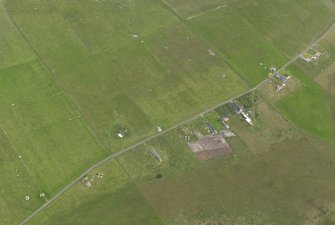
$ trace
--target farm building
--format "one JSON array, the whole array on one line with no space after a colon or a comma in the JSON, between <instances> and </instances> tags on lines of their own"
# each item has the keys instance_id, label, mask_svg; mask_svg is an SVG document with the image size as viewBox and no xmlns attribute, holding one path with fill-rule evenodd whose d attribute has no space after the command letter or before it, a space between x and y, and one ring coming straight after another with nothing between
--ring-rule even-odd
<instances>
[{"instance_id":1,"label":"farm building","mask_svg":"<svg viewBox=\"0 0 335 225\"><path fill-rule=\"evenodd\" d=\"M253 121L251 119L247 114L242 111L240 114L245 121L250 125L253 125Z\"/></svg>"},{"instance_id":2,"label":"farm building","mask_svg":"<svg viewBox=\"0 0 335 225\"><path fill-rule=\"evenodd\" d=\"M218 132L217 131L212 125L209 121L205 121L207 122L205 124L209 131L213 134L217 134Z\"/></svg>"},{"instance_id":3,"label":"farm building","mask_svg":"<svg viewBox=\"0 0 335 225\"><path fill-rule=\"evenodd\" d=\"M235 102L231 102L231 104L233 108L235 113L238 114L242 111L241 107Z\"/></svg>"},{"instance_id":4,"label":"farm building","mask_svg":"<svg viewBox=\"0 0 335 225\"><path fill-rule=\"evenodd\" d=\"M275 75L275 77L279 79L281 83L286 83L288 79L289 81L290 77L290 76L285 74L285 75L280 74L282 73L276 72Z\"/></svg>"},{"instance_id":5,"label":"farm building","mask_svg":"<svg viewBox=\"0 0 335 225\"><path fill-rule=\"evenodd\" d=\"M242 107L239 106L236 102L232 102L231 104L233 107L236 114L240 114L244 121L245 120L249 125L253 125L253 121L251 119L248 115L248 114L244 112Z\"/></svg>"},{"instance_id":6,"label":"farm building","mask_svg":"<svg viewBox=\"0 0 335 225\"><path fill-rule=\"evenodd\" d=\"M156 149L152 147L150 150L151 153L158 162L162 162L162 160L158 153L157 153Z\"/></svg>"}]
</instances>

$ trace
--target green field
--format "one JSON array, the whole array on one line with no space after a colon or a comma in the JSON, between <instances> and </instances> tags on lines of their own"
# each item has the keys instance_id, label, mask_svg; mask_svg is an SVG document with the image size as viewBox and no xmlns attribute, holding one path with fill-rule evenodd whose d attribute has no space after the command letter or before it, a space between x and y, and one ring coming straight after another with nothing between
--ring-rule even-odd
<instances>
[{"instance_id":1,"label":"green field","mask_svg":"<svg viewBox=\"0 0 335 225\"><path fill-rule=\"evenodd\" d=\"M0 177L2 181L0 185L1 190L0 205L2 209L0 213L1 219L0 224L8 224L19 223L20 219L27 216L41 204L43 203L43 200L40 200L38 196L39 196L40 192L38 184L32 178L22 162L18 157L18 156L15 152L15 148L2 131L1 130L0 139L0 155L1 153L0 166L2 172ZM32 200L28 202L23 198L27 195L32 196Z\"/></svg>"},{"instance_id":2,"label":"green field","mask_svg":"<svg viewBox=\"0 0 335 225\"><path fill-rule=\"evenodd\" d=\"M245 20L241 20L239 14L234 11L233 7L228 6L207 14L193 19L188 22L193 30L201 37L206 40L219 51L217 54L221 54L223 59L240 75L249 85L254 85L267 78L268 70L263 67L268 66L280 66L287 62L287 58L277 49L270 44L252 25Z\"/></svg>"},{"instance_id":3,"label":"green field","mask_svg":"<svg viewBox=\"0 0 335 225\"><path fill-rule=\"evenodd\" d=\"M16 65L21 63L28 62L37 58L31 52L24 42L21 40L20 35L9 19L4 13L4 9L0 1L0 14L1 12L0 21L0 26L3 31L6 31L6 33L0 35L0 69Z\"/></svg>"},{"instance_id":4,"label":"green field","mask_svg":"<svg viewBox=\"0 0 335 225\"><path fill-rule=\"evenodd\" d=\"M291 1L289 0L277 1L257 0L247 0L243 1L227 0L227 5L230 6L236 10L240 16L247 21L274 46L281 50L286 56L290 58L301 52L304 47L313 40L317 39L318 35L318 31L327 29L334 20L334 14L335 6L330 1L326 0L314 1L316 0L299 0Z\"/></svg>"},{"instance_id":5,"label":"green field","mask_svg":"<svg viewBox=\"0 0 335 225\"><path fill-rule=\"evenodd\" d=\"M33 62L6 69L0 71L0 81L2 86L1 107L0 114L2 119L1 125L9 140L28 167L33 178L38 184L42 191L49 195L53 194L63 186L66 179L68 182L74 178L78 172L88 167L93 160L97 160L106 154L106 150L101 149L92 136L82 119L60 90L54 85L52 80L48 74L39 62L33 61Z\"/></svg>"},{"instance_id":6,"label":"green field","mask_svg":"<svg viewBox=\"0 0 335 225\"><path fill-rule=\"evenodd\" d=\"M209 0L205 1L177 0L73 0L0 0L0 170L2 168L0 190L1 224L18 224L93 164L116 152L157 134L159 126L164 130L174 126L173 130L144 143L88 173L94 180L92 188L87 188L82 182L78 182L33 218L29 224L108 224L112 221L117 224L239 224L299 224L321 208L330 211L319 217L320 221L331 221L332 197L334 193L332 179L334 156L327 144L334 144L335 136L333 84L334 33L330 32L317 46L329 54L318 63L307 65L298 60L288 68L292 75L292 87L277 98L269 95L272 88L256 91L257 103L252 109L252 116L256 123L254 127L247 126L236 116L231 115L229 123L238 136L227 140L234 150L231 155L208 162L198 161L185 144L185 132L194 129L207 134L204 121L209 120L219 131L224 127L217 117L220 110L201 113L247 90L267 78L270 66L281 67L323 33L335 19L335 6L330 0L266 1ZM120 139L117 134L118 127L126 127L129 133ZM159 163L149 151L154 146L163 161ZM187 123L182 122L199 114L203 116ZM96 176L96 172L104 172L103 179ZM308 164L312 170L302 170Z\"/></svg>"},{"instance_id":7,"label":"green field","mask_svg":"<svg viewBox=\"0 0 335 225\"><path fill-rule=\"evenodd\" d=\"M155 213L151 207L138 190L134 184L130 181L128 176L120 166L118 162L114 160L109 162L88 174L87 176L90 180L93 179L91 188L88 188L80 181L74 186L50 207L46 209L47 215L43 214L39 215L30 222L33 224L41 224L45 225L58 224L105 224L116 220L118 224L131 225L135 224L144 225L158 225L163 224L161 220ZM102 178L98 178L95 174L99 172L104 174Z\"/></svg>"},{"instance_id":8,"label":"green field","mask_svg":"<svg viewBox=\"0 0 335 225\"><path fill-rule=\"evenodd\" d=\"M235 162L219 161L201 168L179 173L175 176L152 182L143 182L139 186L144 195L162 218L169 224L217 224L221 223L226 224L303 224L305 218L314 211L318 211L329 204L333 204L334 200L328 196L334 192L332 180L334 154L327 151L314 151L320 146L313 146L304 140L295 140L280 143L274 146L271 152L256 158ZM305 166L310 167L307 171Z\"/></svg>"},{"instance_id":9,"label":"green field","mask_svg":"<svg viewBox=\"0 0 335 225\"><path fill-rule=\"evenodd\" d=\"M335 95L335 87L334 64L333 62L335 58L335 27L333 27L323 40L320 41L314 48L321 52L322 54L321 58L317 60L310 63L303 62L302 60L298 61L298 65L304 72L315 80L319 84L330 94L333 96Z\"/></svg>"},{"instance_id":10,"label":"green field","mask_svg":"<svg viewBox=\"0 0 335 225\"><path fill-rule=\"evenodd\" d=\"M333 62L335 58L335 27L333 27L323 39L312 48L322 53L321 57L318 60L307 63L302 60L298 60L297 62L300 68L308 75L312 78L315 79L318 75L326 70Z\"/></svg>"},{"instance_id":11,"label":"green field","mask_svg":"<svg viewBox=\"0 0 335 225\"><path fill-rule=\"evenodd\" d=\"M334 62L315 78L315 81L321 85L326 91L334 97L335 97L335 74L334 72L335 66Z\"/></svg>"},{"instance_id":12,"label":"green field","mask_svg":"<svg viewBox=\"0 0 335 225\"><path fill-rule=\"evenodd\" d=\"M167 6L171 8L173 12L185 19L191 19L195 17L203 15L205 13L216 10L220 8L225 6L224 1L220 0L209 0L205 1L197 0L186 0L182 1L174 0L163 0L163 2L168 5Z\"/></svg>"},{"instance_id":13,"label":"green field","mask_svg":"<svg viewBox=\"0 0 335 225\"><path fill-rule=\"evenodd\" d=\"M136 196L142 196L146 199L146 203L141 200L137 203L144 204L142 210L147 210L145 203L149 204L155 211L142 214L151 218L158 218L165 224L269 224L274 225L299 224L315 224L319 221L331 220L331 213L334 207L334 197L335 192L333 179L335 156L333 150L327 145L312 138L302 135L285 121L276 111L260 97L255 107L259 115L254 133L264 132L268 140L257 140L253 138L246 140L244 134L251 128L244 126L237 126L241 121L232 118L230 123L238 137L234 137L228 140L233 149L233 155L208 162L203 162L196 160L187 147L182 135L176 130L170 132L117 158L124 172L117 168L114 160L89 174L102 171L106 174L113 171L115 178L102 179L90 189L84 188L80 182L53 204L37 216L30 224L57 224L60 220L64 224L70 224L78 220L83 224L90 224L90 216L83 220L84 215L95 213L102 215L102 219L93 220L97 224L104 224L116 212L113 204L107 202L114 201L119 204L119 210L123 210L135 196L130 190L122 174L126 172L137 188ZM156 148L163 161L159 162L150 154L149 149L152 145ZM271 144L265 145L277 132L285 134L286 138L274 139ZM68 212L66 202L76 201L76 207ZM126 221L118 218L121 224L130 224L131 217ZM116 193L113 187L117 183L122 183ZM107 208L111 210L110 217L103 213ZM92 195L96 197L91 202ZM149 224L151 219L146 218Z\"/></svg>"},{"instance_id":14,"label":"green field","mask_svg":"<svg viewBox=\"0 0 335 225\"><path fill-rule=\"evenodd\" d=\"M334 103L335 103L334 99L323 89L307 76L296 66L291 66L290 69L296 78L297 77L303 84L303 85L287 96L274 103L285 116L294 124L298 127L330 143L334 143L335 131Z\"/></svg>"},{"instance_id":15,"label":"green field","mask_svg":"<svg viewBox=\"0 0 335 225\"><path fill-rule=\"evenodd\" d=\"M104 8L98 7L100 3L91 3L93 7L75 8L72 16L67 18L68 11L74 7L60 4L54 5L48 2L48 7L53 7L54 13L46 14L37 10L35 16L22 14L19 8L28 7L14 2L7 2L9 10L24 32L54 75L58 82L80 110L83 115L102 143L107 147L119 148L155 132L155 126L167 127L245 90L246 85L219 56L211 56L208 52L208 47L206 43L200 40L172 15L157 3L140 2L130 6L133 11L130 19L131 27L126 32L116 32L116 39L111 41L108 46L100 46L96 42L104 40L99 34L110 32L108 24L123 20L124 15L115 14L116 19L112 18L110 14L106 15L108 7L114 10L113 4L104 3ZM75 15L86 15L91 13L91 8L95 8L103 26L97 27L96 36L86 36L83 28L87 29L87 24L81 24L75 20ZM120 123L129 128L131 135L127 140L120 141L115 135L115 129ZM150 22L144 21L140 23L136 21L132 22L145 9L151 16ZM49 40L48 36L53 36L55 23L60 26L59 35ZM165 23L159 23L154 20L155 14L150 12L160 13ZM88 22L99 24L97 20ZM91 38L88 44L86 38ZM43 26L44 32L39 31ZM132 35L139 35L135 39ZM35 35L38 32L44 35ZM49 47L54 47L52 52ZM109 43L108 39L103 43ZM126 10L123 6L121 11ZM68 50L67 45L71 45Z\"/></svg>"}]
</instances>

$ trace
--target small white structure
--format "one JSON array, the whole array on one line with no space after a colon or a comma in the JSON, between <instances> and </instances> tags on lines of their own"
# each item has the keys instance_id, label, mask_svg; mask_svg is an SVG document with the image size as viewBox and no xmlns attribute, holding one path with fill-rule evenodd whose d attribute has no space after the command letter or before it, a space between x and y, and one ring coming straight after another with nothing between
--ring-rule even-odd
<instances>
[{"instance_id":1,"label":"small white structure","mask_svg":"<svg viewBox=\"0 0 335 225\"><path fill-rule=\"evenodd\" d=\"M100 172L99 172L96 174L98 178L102 178L104 174Z\"/></svg>"},{"instance_id":2,"label":"small white structure","mask_svg":"<svg viewBox=\"0 0 335 225\"><path fill-rule=\"evenodd\" d=\"M244 119L249 125L253 125L253 122L248 115L249 114L247 114L242 111L240 114L241 114L241 115Z\"/></svg>"},{"instance_id":3,"label":"small white structure","mask_svg":"<svg viewBox=\"0 0 335 225\"><path fill-rule=\"evenodd\" d=\"M283 89L286 85L284 82L283 84L279 85L276 86L276 91L278 92Z\"/></svg>"},{"instance_id":4,"label":"small white structure","mask_svg":"<svg viewBox=\"0 0 335 225\"><path fill-rule=\"evenodd\" d=\"M162 128L158 126L157 127L157 132L162 132Z\"/></svg>"},{"instance_id":5,"label":"small white structure","mask_svg":"<svg viewBox=\"0 0 335 225\"><path fill-rule=\"evenodd\" d=\"M88 177L85 177L82 181L84 185L88 188L90 188L92 186L91 182Z\"/></svg>"},{"instance_id":6,"label":"small white structure","mask_svg":"<svg viewBox=\"0 0 335 225\"><path fill-rule=\"evenodd\" d=\"M30 196L28 195L26 196L25 197L26 202L27 201L30 200Z\"/></svg>"},{"instance_id":7,"label":"small white structure","mask_svg":"<svg viewBox=\"0 0 335 225\"><path fill-rule=\"evenodd\" d=\"M151 153L158 162L162 162L162 160L158 153L157 152L155 148L151 147L150 151Z\"/></svg>"},{"instance_id":8,"label":"small white structure","mask_svg":"<svg viewBox=\"0 0 335 225\"><path fill-rule=\"evenodd\" d=\"M216 55L214 51L212 49L208 49L209 54L213 56L215 56Z\"/></svg>"},{"instance_id":9,"label":"small white structure","mask_svg":"<svg viewBox=\"0 0 335 225\"><path fill-rule=\"evenodd\" d=\"M316 51L314 55L310 56L305 56L304 54L300 55L300 57L302 60L306 62L310 62L320 59L320 58L322 55L322 53L318 51Z\"/></svg>"},{"instance_id":10,"label":"small white structure","mask_svg":"<svg viewBox=\"0 0 335 225\"><path fill-rule=\"evenodd\" d=\"M45 195L42 191L42 193L40 193L40 197L43 198L45 197Z\"/></svg>"}]
</instances>

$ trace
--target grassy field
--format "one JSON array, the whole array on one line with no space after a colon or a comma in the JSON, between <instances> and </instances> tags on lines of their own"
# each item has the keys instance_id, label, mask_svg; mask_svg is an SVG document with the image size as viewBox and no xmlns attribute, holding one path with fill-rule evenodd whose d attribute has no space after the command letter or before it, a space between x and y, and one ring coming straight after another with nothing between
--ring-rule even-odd
<instances>
[{"instance_id":1,"label":"grassy field","mask_svg":"<svg viewBox=\"0 0 335 225\"><path fill-rule=\"evenodd\" d=\"M304 72L315 80L319 84L330 94L335 97L335 81L334 68L335 64L333 62L335 58L335 28L333 28L321 42L317 44L314 48L315 49L322 53L321 58L315 61L308 63L302 61L302 60L298 61L298 65Z\"/></svg>"},{"instance_id":2,"label":"grassy field","mask_svg":"<svg viewBox=\"0 0 335 225\"><path fill-rule=\"evenodd\" d=\"M1 217L0 224L17 224L20 222L20 218L26 217L44 201L39 197L40 191L35 179L32 178L27 170L23 161L21 161L15 151L15 147L8 139L5 133L1 129L0 138L0 152L1 156L0 161L0 168L2 172L0 178L2 181L0 184L1 195L0 196L0 205L1 209L0 214ZM23 198L28 195L32 199L28 202Z\"/></svg>"},{"instance_id":3,"label":"grassy field","mask_svg":"<svg viewBox=\"0 0 335 225\"><path fill-rule=\"evenodd\" d=\"M289 120L298 127L330 143L335 143L335 121L334 112L335 108L334 101L334 82L333 63L335 52L334 38L335 36L335 29L332 29L322 40L312 48L322 53L321 58L313 62L307 63L300 59L296 60L295 65L287 69L293 74L293 81L289 80L286 87L279 93L277 93L270 89L270 85L263 86L261 91L265 94L270 101L274 103Z\"/></svg>"},{"instance_id":4,"label":"grassy field","mask_svg":"<svg viewBox=\"0 0 335 225\"><path fill-rule=\"evenodd\" d=\"M207 40L217 49L223 54L225 60L250 84L254 85L266 77L268 71L263 69L266 65L268 67L273 65L279 67L285 63L286 58L290 58L297 54L306 46L318 37L317 35L318 31L327 29L333 20L335 8L329 1L316 1L312 0L304 1L281 1L271 2L260 0L256 1L227 1L226 7L220 9L193 19L188 22L191 26L195 33Z\"/></svg>"},{"instance_id":5,"label":"grassy field","mask_svg":"<svg viewBox=\"0 0 335 225\"><path fill-rule=\"evenodd\" d=\"M290 75L291 77L288 81L283 89L278 92L276 90L276 85L277 87L279 80L274 78L275 82L269 82L265 84L261 87L259 88L260 92L266 96L270 101L274 102L279 100L293 92L297 89L302 86L302 82L294 76Z\"/></svg>"},{"instance_id":6,"label":"grassy field","mask_svg":"<svg viewBox=\"0 0 335 225\"><path fill-rule=\"evenodd\" d=\"M328 194L335 191L332 187L332 176L335 157L331 147L311 138L303 136L296 130L268 104L259 96L254 109L257 116L254 127L244 126L241 120L231 117L229 124L239 137L228 139L234 154L229 157L207 162L201 162L189 164L188 169L182 169L172 173L164 172L161 179L147 179L157 174L147 167L147 174L141 178L133 174L144 174L144 161L138 163L138 169L127 170L129 174L133 176L140 190L166 224L315 224L320 221L326 220L334 205L334 199L329 199ZM127 159L120 162L127 168ZM132 158L131 153L125 158ZM187 149L181 145L180 149ZM169 170L174 171L174 166ZM309 169L305 170L308 164ZM326 194L323 188L327 189Z\"/></svg>"},{"instance_id":7,"label":"grassy field","mask_svg":"<svg viewBox=\"0 0 335 225\"><path fill-rule=\"evenodd\" d=\"M334 72L335 68L335 64L333 63L328 67L314 79L319 84L330 94L334 97L335 97L335 74Z\"/></svg>"},{"instance_id":8,"label":"grassy field","mask_svg":"<svg viewBox=\"0 0 335 225\"><path fill-rule=\"evenodd\" d=\"M312 145L304 139L285 141L272 146L272 151L254 158L237 162L217 161L196 169L183 172L175 176L149 182L140 182L139 188L159 215L169 224L281 224L317 224L312 220L306 221L307 216L316 210L321 220L325 217L319 212L327 209L328 204L334 204L334 199L328 196L334 192L332 178L334 158L334 153L327 150L321 150L319 145Z\"/></svg>"},{"instance_id":9,"label":"grassy field","mask_svg":"<svg viewBox=\"0 0 335 225\"><path fill-rule=\"evenodd\" d=\"M331 147L314 139L300 134L263 100L259 96L255 109L259 115L254 128L236 125L242 121L231 119L231 125L238 136L227 140L233 149L232 155L211 161L198 161L191 153L177 129L117 158L121 168L114 160L90 173L89 178L98 172L103 172L106 177L96 181L91 189L87 189L82 183L78 183L53 204L37 216L30 224L54 224L60 221L64 224L70 224L79 221L83 224L90 224L91 214L97 214L102 215L101 219L93 220L98 224L103 224L103 220L112 219L114 214L120 212L123 218L116 218L122 224L131 224L132 217L129 211L123 211L125 207L131 207L132 201L137 199L140 209L146 211L140 219L145 218L148 224L161 224L240 224L300 225L305 224L317 224L326 221L331 221L335 203L335 192L333 179L335 155ZM263 140L252 138L246 140L243 133L255 128L254 133L264 132L269 139L279 131L286 134L285 138L277 139L267 146L258 143ZM156 148L163 161L159 162L151 155L149 150L151 146ZM129 177L138 189L129 188ZM119 203L119 208L115 210L115 205L107 202ZM151 206L155 213L147 208L147 204ZM104 211L110 211L108 216ZM130 220L123 220L126 216Z\"/></svg>"},{"instance_id":10,"label":"grassy field","mask_svg":"<svg viewBox=\"0 0 335 225\"><path fill-rule=\"evenodd\" d=\"M33 177L43 191L48 195L55 193L63 185L65 180L70 181L80 171L87 167L93 160L97 160L106 154L94 140L83 121L78 115L80 115L71 105L61 91L56 87L48 74L38 61L21 65L0 71L0 79L2 90L0 115L2 119L1 125L7 134L10 141L17 150L17 154L22 156Z\"/></svg>"},{"instance_id":11,"label":"grassy field","mask_svg":"<svg viewBox=\"0 0 335 225\"><path fill-rule=\"evenodd\" d=\"M218 50L217 54L220 54L225 61L232 66L239 75L251 85L254 85L267 78L268 70L263 67L272 65L279 66L285 64L287 58L279 51L270 44L260 33L255 30L253 26L246 21L241 19L240 15L230 6L228 6L212 12L203 16L192 19L188 23L194 32L204 39L208 40L209 43Z\"/></svg>"},{"instance_id":12,"label":"grassy field","mask_svg":"<svg viewBox=\"0 0 335 225\"><path fill-rule=\"evenodd\" d=\"M252 126L248 125L240 120L240 116L235 115L230 117L230 121L228 123L237 134L250 148L255 153L260 153L269 151L272 147L279 143L284 142L290 140L299 138L300 136L294 128L279 114L256 92L256 103L252 108L251 117L255 124Z\"/></svg>"},{"instance_id":13,"label":"grassy field","mask_svg":"<svg viewBox=\"0 0 335 225\"><path fill-rule=\"evenodd\" d=\"M298 60L297 62L299 66L305 73L305 74L310 76L311 78L316 79L316 77L327 69L333 62L335 58L335 28L332 28L328 34L318 43L312 48L322 53L320 59L307 63L302 60Z\"/></svg>"},{"instance_id":14,"label":"grassy field","mask_svg":"<svg viewBox=\"0 0 335 225\"><path fill-rule=\"evenodd\" d=\"M0 26L2 30L7 32L0 32L0 69L16 65L24 62L28 62L36 58L29 49L24 42L20 39L20 35L15 28L8 17L4 13L4 7L0 1Z\"/></svg>"},{"instance_id":15,"label":"grassy field","mask_svg":"<svg viewBox=\"0 0 335 225\"><path fill-rule=\"evenodd\" d=\"M175 130L165 135L154 140L126 154L119 157L118 160L127 172L131 178L135 180L138 178L142 179L143 177L149 181L157 179L157 175L159 174L164 177L170 174L175 174L188 169L193 168L198 166L198 162L194 155L190 152L188 148L185 144L184 138ZM158 162L151 153L150 150L151 147L154 147L161 158L163 162Z\"/></svg>"},{"instance_id":16,"label":"grassy field","mask_svg":"<svg viewBox=\"0 0 335 225\"><path fill-rule=\"evenodd\" d=\"M98 168L87 175L92 184L91 188L87 188L84 183L79 182L44 211L31 221L30 224L52 225L53 224L104 224L116 221L121 225L131 225L135 224L144 225L159 225L163 223L143 197L134 184L130 181L128 176L120 166L118 162L113 160ZM96 173L102 173L104 177L98 178Z\"/></svg>"},{"instance_id":17,"label":"grassy field","mask_svg":"<svg viewBox=\"0 0 335 225\"><path fill-rule=\"evenodd\" d=\"M1 146L1 151L14 158L11 162L12 166L6 162L2 165L4 171L13 170L3 174L2 185L11 184L11 191L15 187L22 188L21 191L6 193L5 189L1 189L3 198L14 199L20 203L25 191L33 199L25 204L11 205L15 208L8 207L12 210L17 209L16 216L28 211L36 207L35 201L41 202L38 195L30 190L32 187L24 189L32 183L48 198L60 189L64 184L69 182L94 161L100 159L108 152L100 148L88 130L82 119L77 117L79 113L73 108L61 91L53 83L48 74L38 61L31 62L1 70L0 74L1 92L1 105L0 109L2 136L6 136L7 140L11 147ZM18 160L19 156L29 172L29 177ZM15 173L17 168L19 174L22 180L16 178ZM1 159L6 160L4 155ZM23 180L28 182L23 184ZM15 220L20 218L15 216Z\"/></svg>"},{"instance_id":18,"label":"grassy field","mask_svg":"<svg viewBox=\"0 0 335 225\"><path fill-rule=\"evenodd\" d=\"M195 17L200 16L205 13L212 11L225 6L223 1L221 0L210 0L206 1L196 0L197 1L191 0L186 0L182 1L174 0L163 0L163 2L169 6L175 13L185 19L190 19Z\"/></svg>"},{"instance_id":19,"label":"grassy field","mask_svg":"<svg viewBox=\"0 0 335 225\"><path fill-rule=\"evenodd\" d=\"M5 14L1 13L0 19L3 31L0 36L1 40L0 81L1 85L0 108L1 143L0 147L1 157L1 168L3 172L1 176L1 189L0 194L2 207L0 224L16 224L31 213L48 198L70 181L81 171L88 167L94 161L106 154L94 140L81 118L77 118L79 114L73 107L51 78L48 72L38 60L36 56L27 45ZM30 196L30 201L25 201L24 196ZM44 193L45 197L41 198L39 193Z\"/></svg>"},{"instance_id":20,"label":"grassy field","mask_svg":"<svg viewBox=\"0 0 335 225\"><path fill-rule=\"evenodd\" d=\"M279 67L287 62L290 57L303 48L329 25L334 16L334 9L328 1L277 1L270 4L265 1L223 1L217 0L202 1L106 0L92 1L26 0L0 0L0 167L2 171L0 189L1 224L17 224L91 165L112 153L157 133L158 126L164 130L240 93L267 78L269 65ZM230 156L207 162L201 162L188 150L182 130L194 127L204 131L204 119L211 121L220 130L223 125L216 119L217 113L211 112L196 120L142 145L93 171L88 176L95 179L93 187L88 189L80 181L30 222L33 224L104 224L108 221L115 221L119 224L172 224L217 223L222 222L240 224L300 224L307 210L320 208L333 201L322 195L328 191L333 197L333 185L330 178L333 155L319 142L300 134L259 96L260 100L252 111L257 124L253 127L247 127L235 116L230 121L238 136L228 140L234 151ZM296 78L296 86L288 93L275 101L270 99L293 124L331 144L335 137L334 118L334 99L294 65L291 69ZM327 64L332 60L331 36L320 45L330 53ZM129 132L125 138L116 137L119 126L125 126ZM150 152L150 147L155 147L163 162L158 162ZM317 81L324 86L332 75L325 75ZM300 163L295 164L290 155L296 158L305 152ZM302 171L307 164L313 164L314 171ZM306 206L305 201L310 202L305 196L312 196L312 206ZM295 178L296 173L299 185L289 188ZM96 178L95 173L104 171L104 178ZM284 179L273 178L270 173L276 173ZM307 172L311 174L310 179L303 179ZM270 13L273 3L277 13ZM311 180L323 174L319 181ZM32 198L28 201L23 200L26 195ZM325 214L321 219L331 221ZM324 193L319 190L328 184ZM307 189L302 189L302 185L310 185ZM40 198L42 191L47 196ZM323 67L316 66L315 72Z\"/></svg>"},{"instance_id":21,"label":"grassy field","mask_svg":"<svg viewBox=\"0 0 335 225\"><path fill-rule=\"evenodd\" d=\"M82 29L87 29L87 24L82 24L75 20L75 15L85 15L91 12L90 6L73 10L72 5L47 3L48 7L53 7L54 13L45 14L43 10L44 3L39 3L34 17L28 13L22 14L20 8L31 8L35 6L33 1L19 6L16 1L7 2L7 7L28 38L35 47L58 81L80 110L103 144L109 148L117 149L156 132L156 126L167 127L245 90L247 85L227 66L219 56L213 56L209 54L207 44L199 39L172 15L157 3L139 2L130 6L133 12L129 16L131 26L127 32L115 32L122 40L117 39L106 46L95 45L95 42L104 40L100 33L112 32L106 24L122 20L126 15L116 13L113 18L105 13L107 9L115 10L113 4L105 3L103 8L97 3L90 2L100 20L104 20L100 28L92 35L87 37ZM115 134L116 126L125 125L129 130L129 137L125 140L118 139ZM150 23L133 21L144 9L148 13L155 11L150 17ZM46 37L54 35L54 23L62 27L58 35L50 40ZM158 23L154 18L158 12L165 23ZM70 9L77 12L71 17L65 17ZM84 42L85 38L90 38L91 46ZM76 43L68 49L63 47ZM55 46L54 51L49 50L51 46ZM89 21L90 24L95 22L99 25L98 21ZM39 31L43 26L44 32ZM43 35L34 35L39 32ZM121 2L126 5L126 0ZM122 5L121 11L125 10Z\"/></svg>"},{"instance_id":22,"label":"grassy field","mask_svg":"<svg viewBox=\"0 0 335 225\"><path fill-rule=\"evenodd\" d=\"M262 34L265 39L270 41L272 45L279 49L289 58L291 58L297 54L313 40L317 39L319 30L326 30L335 18L334 14L335 10L334 4L328 0L314 1L316 0L298 0L294 1L286 0L281 1L253 0L239 1L231 0L227 0L227 5L237 12L241 17L253 26L258 32Z\"/></svg>"},{"instance_id":23,"label":"grassy field","mask_svg":"<svg viewBox=\"0 0 335 225\"><path fill-rule=\"evenodd\" d=\"M287 96L274 103L279 109L292 123L310 133L322 139L331 143L334 143L335 137L334 99L323 89L307 76L295 65L290 67L290 71L303 83L303 85Z\"/></svg>"}]
</instances>

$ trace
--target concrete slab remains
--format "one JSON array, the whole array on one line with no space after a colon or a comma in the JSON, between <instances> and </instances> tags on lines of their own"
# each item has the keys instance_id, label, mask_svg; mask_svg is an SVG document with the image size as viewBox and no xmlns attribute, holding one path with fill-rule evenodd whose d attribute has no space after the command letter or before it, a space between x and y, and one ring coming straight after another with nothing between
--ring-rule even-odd
<instances>
[{"instance_id":1,"label":"concrete slab remains","mask_svg":"<svg viewBox=\"0 0 335 225\"><path fill-rule=\"evenodd\" d=\"M190 142L187 143L191 150L197 157L200 160L209 160L217 158L221 156L229 154L231 151L231 149L229 145L224 138L224 134L211 134L213 135L209 135L201 137L200 137L198 141Z\"/></svg>"}]
</instances>

